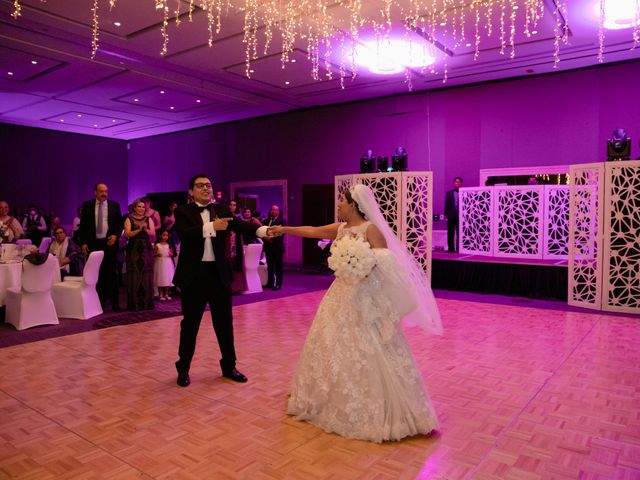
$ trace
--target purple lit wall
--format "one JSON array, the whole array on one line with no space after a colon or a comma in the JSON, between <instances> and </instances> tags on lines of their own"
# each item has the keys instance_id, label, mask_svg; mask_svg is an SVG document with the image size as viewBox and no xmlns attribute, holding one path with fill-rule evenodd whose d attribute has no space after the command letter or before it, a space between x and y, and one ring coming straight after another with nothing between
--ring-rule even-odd
<instances>
[{"instance_id":1,"label":"purple lit wall","mask_svg":"<svg viewBox=\"0 0 640 480\"><path fill-rule=\"evenodd\" d=\"M357 172L359 156L369 147L378 155L390 155L397 146L403 145L409 153L409 169L434 171L434 213L442 212L445 192L457 174L465 178L465 187L478 185L479 169L536 165L555 165L601 161L606 155L606 140L616 127L625 127L634 140L633 155L638 156L637 140L640 136L640 97L636 86L640 73L640 61L573 72L449 89L428 93L419 93L257 119L181 133L133 141L129 156L130 195L149 190L175 190L183 188L190 174L203 169L209 172L220 188L233 181L250 181L288 178L290 224L299 223L302 185L306 183L332 183L334 175ZM295 261L301 257L297 243L289 247L288 260Z\"/></svg>"},{"instance_id":2,"label":"purple lit wall","mask_svg":"<svg viewBox=\"0 0 640 480\"><path fill-rule=\"evenodd\" d=\"M17 205L26 206L31 203L56 211L65 225L70 225L76 213L77 207L84 201L94 197L94 185L98 182L105 182L109 185L109 197L123 204L126 200L127 184L127 157L126 142L96 137L3 124L0 124L0 198L8 201L12 209Z\"/></svg>"},{"instance_id":3,"label":"purple lit wall","mask_svg":"<svg viewBox=\"0 0 640 480\"><path fill-rule=\"evenodd\" d=\"M432 170L434 174L434 213L443 211L444 194L457 174L465 178L465 186L477 186L480 169L490 168L599 162L606 156L606 140L615 128L624 127L633 138L632 156L639 157L638 142L640 135L640 97L636 86L640 73L640 61L558 74L419 93L279 115L133 141L127 146L125 142L54 132L0 125L1 156L0 196L19 203L37 202L70 214L81 200L91 197L93 185L98 178L109 183L112 197L124 205L143 193L185 190L190 175L202 171L210 173L217 190L227 191L229 182L287 179L289 195L289 222L296 225L301 219L301 185L311 183L332 183L334 175L357 172L359 156L369 147L378 155L390 155L400 144L408 150L410 170ZM296 262L301 256L298 242L290 243L287 260Z\"/></svg>"}]
</instances>

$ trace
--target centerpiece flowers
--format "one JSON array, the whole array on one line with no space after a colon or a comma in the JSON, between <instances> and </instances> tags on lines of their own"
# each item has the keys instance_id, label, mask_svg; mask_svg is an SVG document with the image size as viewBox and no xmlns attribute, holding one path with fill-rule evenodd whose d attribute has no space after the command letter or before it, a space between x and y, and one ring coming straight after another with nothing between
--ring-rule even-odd
<instances>
[{"instance_id":1,"label":"centerpiece flowers","mask_svg":"<svg viewBox=\"0 0 640 480\"><path fill-rule=\"evenodd\" d=\"M332 244L331 251L331 255L328 260L328 265L334 272L336 277L340 278L350 284L355 284L361 281L369 275L376 264L376 256L368 242L362 238L357 236L346 236L337 240Z\"/></svg>"}]
</instances>

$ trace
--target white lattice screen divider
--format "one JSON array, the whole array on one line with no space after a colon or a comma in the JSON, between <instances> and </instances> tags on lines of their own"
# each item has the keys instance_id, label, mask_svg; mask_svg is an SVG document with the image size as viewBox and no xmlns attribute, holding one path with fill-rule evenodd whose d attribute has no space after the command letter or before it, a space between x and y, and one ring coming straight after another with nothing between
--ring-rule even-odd
<instances>
[{"instance_id":1,"label":"white lattice screen divider","mask_svg":"<svg viewBox=\"0 0 640 480\"><path fill-rule=\"evenodd\" d=\"M459 233L460 237L459 246L459 253L490 256L493 255L493 211L494 207L493 202L494 187L468 187L470 188L459 188Z\"/></svg>"},{"instance_id":2,"label":"white lattice screen divider","mask_svg":"<svg viewBox=\"0 0 640 480\"><path fill-rule=\"evenodd\" d=\"M604 235L603 240L603 259L602 310L629 313L640 313L640 161L619 161L605 164L605 194L603 220Z\"/></svg>"},{"instance_id":3,"label":"white lattice screen divider","mask_svg":"<svg viewBox=\"0 0 640 480\"><path fill-rule=\"evenodd\" d=\"M494 233L493 248L493 255L497 257L518 258L542 258L543 248L543 212L544 186L494 186L494 204L493 229Z\"/></svg>"},{"instance_id":4,"label":"white lattice screen divider","mask_svg":"<svg viewBox=\"0 0 640 480\"><path fill-rule=\"evenodd\" d=\"M593 163L589 164L571 165L570 170L570 211L569 236L568 291L568 304L575 306L600 310L602 295L602 275L603 271L602 258L603 251L602 238L602 222L604 183L604 163Z\"/></svg>"},{"instance_id":5,"label":"white lattice screen divider","mask_svg":"<svg viewBox=\"0 0 640 480\"><path fill-rule=\"evenodd\" d=\"M348 175L340 175L334 177L334 218L336 222L338 221L337 212L337 207L339 200L340 196L354 184L354 174Z\"/></svg>"},{"instance_id":6,"label":"white lattice screen divider","mask_svg":"<svg viewBox=\"0 0 640 480\"><path fill-rule=\"evenodd\" d=\"M344 175L335 177L335 187L336 201L343 192L352 185L359 184L365 184L372 189L379 204L383 214L390 226L424 268L427 275L431 278L432 240L432 201L433 179L432 172L392 172L382 173Z\"/></svg>"},{"instance_id":7,"label":"white lattice screen divider","mask_svg":"<svg viewBox=\"0 0 640 480\"><path fill-rule=\"evenodd\" d=\"M432 172L406 172L402 174L401 199L401 214L402 222L401 239L405 244L408 250L421 265L427 276L431 279L432 241L432 213L433 209L432 202L433 180Z\"/></svg>"},{"instance_id":8,"label":"white lattice screen divider","mask_svg":"<svg viewBox=\"0 0 640 480\"><path fill-rule=\"evenodd\" d=\"M543 248L543 258L548 259L568 259L569 231L569 185L544 185L544 216L543 227L544 231Z\"/></svg>"},{"instance_id":9,"label":"white lattice screen divider","mask_svg":"<svg viewBox=\"0 0 640 480\"><path fill-rule=\"evenodd\" d=\"M354 184L364 184L370 187L374 193L383 215L396 235L402 240L402 213L400 200L402 197L402 172L392 172L389 173L358 174L354 175Z\"/></svg>"}]
</instances>

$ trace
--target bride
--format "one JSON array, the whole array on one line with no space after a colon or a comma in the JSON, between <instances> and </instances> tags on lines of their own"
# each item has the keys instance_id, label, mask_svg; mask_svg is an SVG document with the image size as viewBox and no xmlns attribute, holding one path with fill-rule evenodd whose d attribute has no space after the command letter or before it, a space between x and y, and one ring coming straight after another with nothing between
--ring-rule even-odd
<instances>
[{"instance_id":1,"label":"bride","mask_svg":"<svg viewBox=\"0 0 640 480\"><path fill-rule=\"evenodd\" d=\"M423 271L390 229L381 213L372 191L365 185L355 185L340 198L337 211L342 222L320 227L270 227L269 235L291 234L306 237L335 239L331 249L330 265L336 272L336 279L328 290L320 305L307 337L296 372L288 405L288 414L345 437L380 442L421 434L428 435L438 427L438 420L400 325L401 318L409 314L412 319L434 333L441 334L441 323L433 295ZM359 258L348 263L340 255L357 250Z\"/></svg>"}]
</instances>

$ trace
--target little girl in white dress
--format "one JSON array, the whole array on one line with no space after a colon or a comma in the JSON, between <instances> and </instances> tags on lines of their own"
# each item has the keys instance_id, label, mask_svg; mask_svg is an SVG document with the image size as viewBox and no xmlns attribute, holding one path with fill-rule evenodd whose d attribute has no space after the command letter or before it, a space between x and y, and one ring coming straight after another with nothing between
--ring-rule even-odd
<instances>
[{"instance_id":1,"label":"little girl in white dress","mask_svg":"<svg viewBox=\"0 0 640 480\"><path fill-rule=\"evenodd\" d=\"M155 256L154 271L154 285L158 290L160 300L171 300L169 293L171 287L173 286L172 281L175 271L175 267L173 259L173 252L169 243L169 233L165 230L160 234L159 241L155 246L154 251Z\"/></svg>"}]
</instances>

